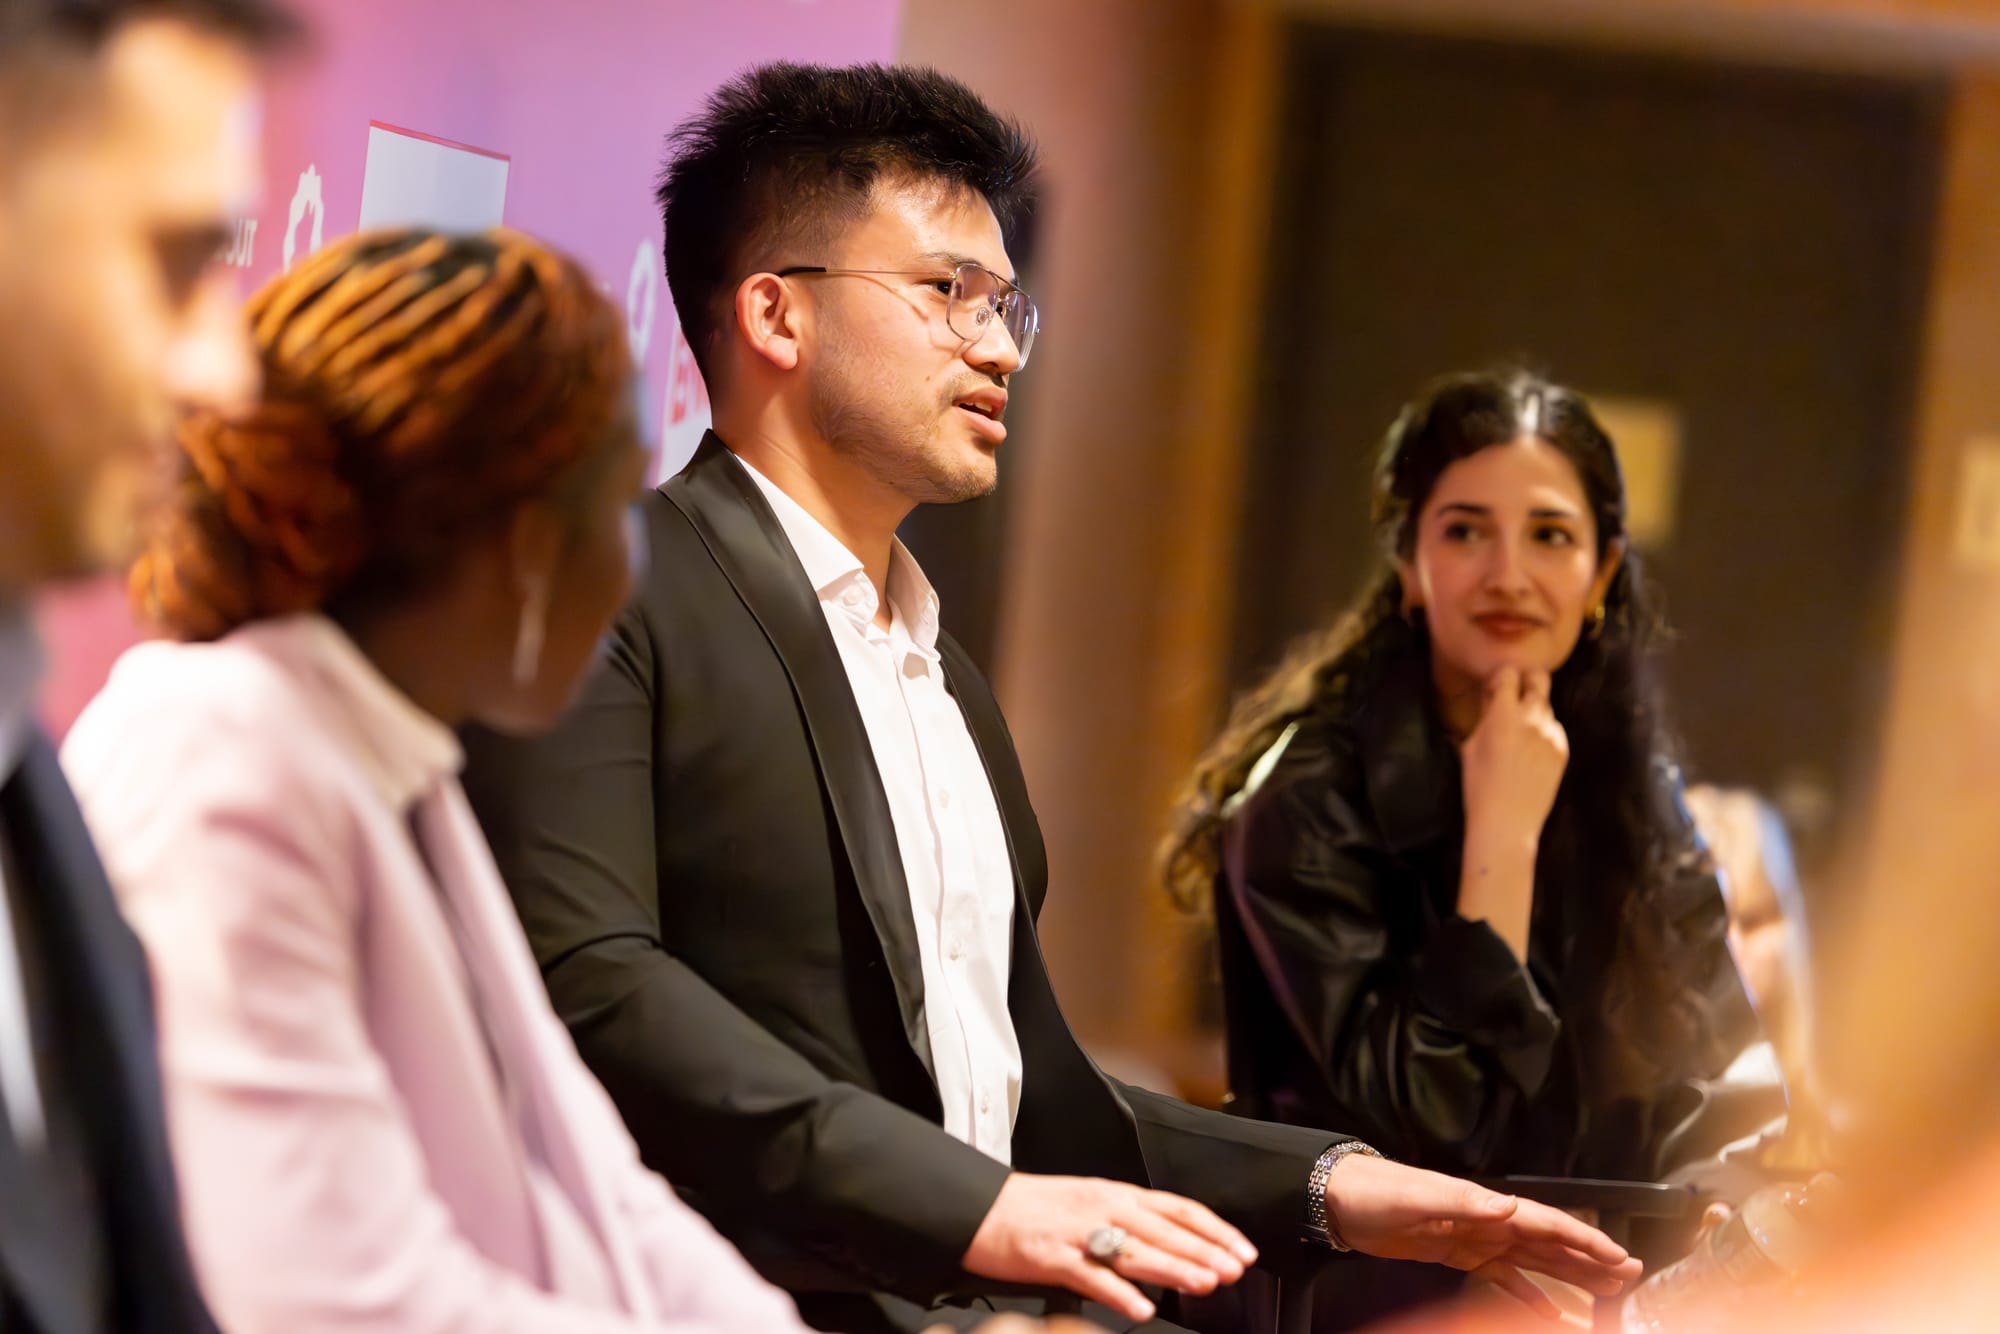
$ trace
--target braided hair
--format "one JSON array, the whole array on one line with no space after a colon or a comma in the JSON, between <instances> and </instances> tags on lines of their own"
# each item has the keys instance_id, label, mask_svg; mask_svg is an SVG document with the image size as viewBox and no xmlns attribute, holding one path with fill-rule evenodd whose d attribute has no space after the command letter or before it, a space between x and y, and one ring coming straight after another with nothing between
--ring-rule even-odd
<instances>
[{"instance_id":1,"label":"braided hair","mask_svg":"<svg viewBox=\"0 0 2000 1334\"><path fill-rule=\"evenodd\" d=\"M261 403L243 416L200 411L182 422L171 476L129 581L141 617L181 640L213 640L252 620L317 609L340 619L372 603L405 597L448 567L453 551L531 499L561 491L619 419L632 372L621 318L577 262L511 230L461 236L405 229L359 234L332 244L255 294L246 311L266 384Z\"/></svg>"}]
</instances>

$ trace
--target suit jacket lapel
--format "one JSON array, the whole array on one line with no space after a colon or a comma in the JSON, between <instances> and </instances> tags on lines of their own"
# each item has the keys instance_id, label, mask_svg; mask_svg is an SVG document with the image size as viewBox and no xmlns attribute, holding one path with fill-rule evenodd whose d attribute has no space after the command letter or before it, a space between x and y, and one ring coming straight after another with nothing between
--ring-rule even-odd
<instances>
[{"instance_id":1,"label":"suit jacket lapel","mask_svg":"<svg viewBox=\"0 0 2000 1334\"><path fill-rule=\"evenodd\" d=\"M1046 852L1004 717L968 656L946 635L938 641L946 682L961 710L991 783L1013 865L1017 891L1009 985L1009 1006L1025 1061L1023 1098L1015 1130L1016 1163L1032 1170L1111 1176L1141 1184L1150 1180L1131 1112L1077 1042L1055 997L1035 925L1048 882Z\"/></svg>"},{"instance_id":2,"label":"suit jacket lapel","mask_svg":"<svg viewBox=\"0 0 2000 1334\"><path fill-rule=\"evenodd\" d=\"M866 729L816 594L774 514L753 481L712 432L687 468L663 489L663 495L685 515L771 643L791 679L863 901L888 962L907 1039L934 1082L935 1073L924 1006L921 957L894 823Z\"/></svg>"},{"instance_id":3,"label":"suit jacket lapel","mask_svg":"<svg viewBox=\"0 0 2000 1334\"><path fill-rule=\"evenodd\" d=\"M181 1231L177 1191L164 1131L164 1099L156 1056L149 975L143 951L125 923L51 745L37 734L0 797L24 875L38 887L39 940L21 945L46 951L49 982L67 1012L86 1024L72 1049L71 1076L79 1088L74 1104L101 1172L98 1185L109 1230L107 1257L121 1315L134 1328L177 1328L194 1312L201 1328L210 1328L198 1298Z\"/></svg>"},{"instance_id":4,"label":"suit jacket lapel","mask_svg":"<svg viewBox=\"0 0 2000 1334\"><path fill-rule=\"evenodd\" d=\"M1018 905L1028 913L1030 924L1038 917L1047 886L1046 854L1006 723L990 693L983 688L967 689L966 684L980 681L977 669L955 640L941 635L937 643L946 685L958 705L986 769L1007 840L1016 882Z\"/></svg>"}]
</instances>

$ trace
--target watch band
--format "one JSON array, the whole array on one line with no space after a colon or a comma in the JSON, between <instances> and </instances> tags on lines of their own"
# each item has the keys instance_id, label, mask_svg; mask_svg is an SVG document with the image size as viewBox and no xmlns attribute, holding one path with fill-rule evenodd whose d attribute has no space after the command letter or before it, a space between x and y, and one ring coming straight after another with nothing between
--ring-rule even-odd
<instances>
[{"instance_id":1,"label":"watch band","mask_svg":"<svg viewBox=\"0 0 2000 1334\"><path fill-rule=\"evenodd\" d=\"M1317 1159L1309 1176L1305 1229L1306 1240L1324 1245L1337 1252L1346 1252L1352 1249L1338 1234L1337 1220L1329 1216L1326 1192L1329 1178L1335 1167L1348 1155L1358 1153L1377 1158L1385 1157L1378 1150L1358 1140L1347 1140L1329 1147Z\"/></svg>"}]
</instances>

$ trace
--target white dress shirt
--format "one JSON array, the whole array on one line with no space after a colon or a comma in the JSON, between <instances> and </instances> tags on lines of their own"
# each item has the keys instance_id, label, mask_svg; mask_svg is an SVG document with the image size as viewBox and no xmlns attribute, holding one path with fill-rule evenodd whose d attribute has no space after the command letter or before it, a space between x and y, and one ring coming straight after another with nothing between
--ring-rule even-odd
<instances>
[{"instance_id":1,"label":"white dress shirt","mask_svg":"<svg viewBox=\"0 0 2000 1334\"><path fill-rule=\"evenodd\" d=\"M771 505L816 592L859 708L892 816L919 941L926 1020L947 1132L1002 1162L1009 1162L1023 1063L1007 1003L1015 888L1010 852L987 771L956 701L947 689L936 644L939 631L939 598L902 543L893 543L888 575L889 629L875 624L880 598L861 561L810 514L754 468L744 465Z\"/></svg>"},{"instance_id":2,"label":"white dress shirt","mask_svg":"<svg viewBox=\"0 0 2000 1334\"><path fill-rule=\"evenodd\" d=\"M42 1146L47 1129L37 1074L25 992L6 881L6 858L0 856L0 1090L15 1142L28 1151ZM29 614L17 607L0 611L0 785L11 781L33 727L34 694L43 672L44 657Z\"/></svg>"}]
</instances>

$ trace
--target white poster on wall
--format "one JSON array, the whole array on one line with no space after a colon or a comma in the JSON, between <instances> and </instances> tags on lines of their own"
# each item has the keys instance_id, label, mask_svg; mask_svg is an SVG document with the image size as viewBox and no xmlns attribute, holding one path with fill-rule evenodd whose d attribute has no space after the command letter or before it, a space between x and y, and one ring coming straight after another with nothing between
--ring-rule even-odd
<instances>
[{"instance_id":1,"label":"white poster on wall","mask_svg":"<svg viewBox=\"0 0 2000 1334\"><path fill-rule=\"evenodd\" d=\"M478 232L502 224L510 163L506 155L375 122L370 124L358 223L361 229L386 226L425 226L453 232Z\"/></svg>"}]
</instances>

